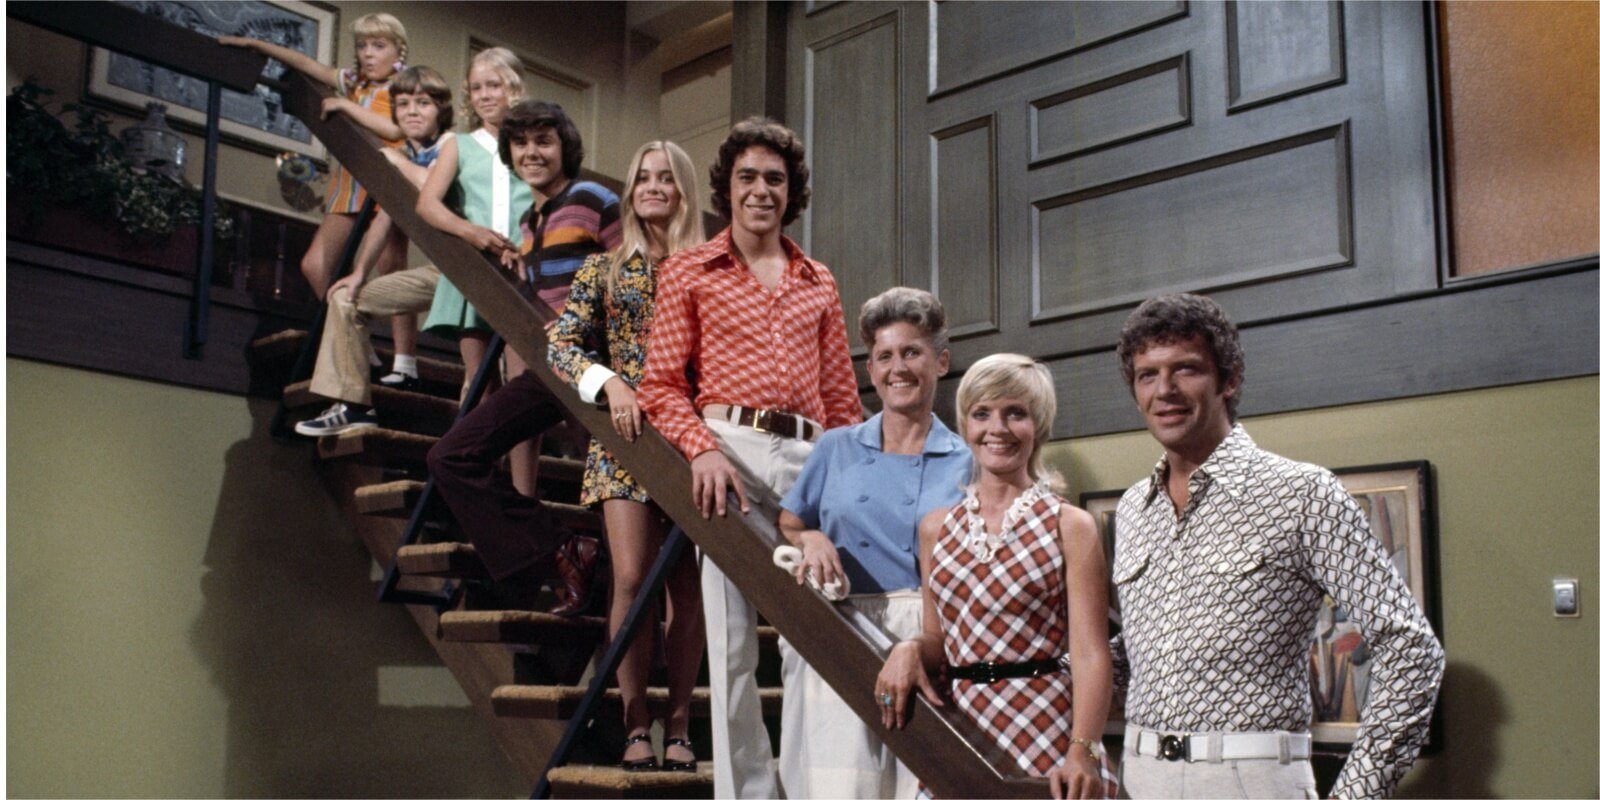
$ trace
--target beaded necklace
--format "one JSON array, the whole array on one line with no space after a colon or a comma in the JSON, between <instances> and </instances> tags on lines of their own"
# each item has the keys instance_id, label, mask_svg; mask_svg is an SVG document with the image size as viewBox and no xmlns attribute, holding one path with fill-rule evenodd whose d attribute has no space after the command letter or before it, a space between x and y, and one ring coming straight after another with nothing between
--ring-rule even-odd
<instances>
[{"instance_id":1,"label":"beaded necklace","mask_svg":"<svg viewBox=\"0 0 1600 800\"><path fill-rule=\"evenodd\" d=\"M962 545L974 553L979 564L992 562L997 551L1017 538L1016 529L1022 515L1036 503L1050 492L1048 485L1041 479L1019 495L1012 503L1002 518L1001 533L997 536L988 535L982 515L975 485L968 486L963 504L967 512L966 527L967 531Z\"/></svg>"}]
</instances>

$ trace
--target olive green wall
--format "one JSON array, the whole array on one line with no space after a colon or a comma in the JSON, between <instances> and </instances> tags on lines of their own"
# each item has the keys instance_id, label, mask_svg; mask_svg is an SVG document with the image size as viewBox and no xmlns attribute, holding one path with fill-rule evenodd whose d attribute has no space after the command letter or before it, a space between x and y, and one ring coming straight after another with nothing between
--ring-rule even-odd
<instances>
[{"instance_id":1,"label":"olive green wall","mask_svg":"<svg viewBox=\"0 0 1600 800\"><path fill-rule=\"evenodd\" d=\"M1599 382L1594 377L1243 419L1250 434L1262 447L1295 459L1336 467L1424 459L1433 463L1439 513L1438 560L1442 601L1442 636L1448 663L1439 703L1445 745L1440 755L1422 760L1401 786L1401 795L1419 797L1596 797L1600 792L1595 755L1600 749L1597 638L1600 544L1600 425ZM1143 431L1058 442L1049 446L1049 458L1068 477L1074 499L1079 492L1124 488L1149 474L1161 450ZM1578 577L1583 615L1577 619L1554 619L1551 607L1551 577ZM1242 412L1249 411L1248 382Z\"/></svg>"},{"instance_id":2,"label":"olive green wall","mask_svg":"<svg viewBox=\"0 0 1600 800\"><path fill-rule=\"evenodd\" d=\"M528 791L403 608L376 603L368 557L316 476L308 447L274 444L265 433L273 403L7 359L7 794L11 796L113 797L392 796L514 796Z\"/></svg>"}]
</instances>

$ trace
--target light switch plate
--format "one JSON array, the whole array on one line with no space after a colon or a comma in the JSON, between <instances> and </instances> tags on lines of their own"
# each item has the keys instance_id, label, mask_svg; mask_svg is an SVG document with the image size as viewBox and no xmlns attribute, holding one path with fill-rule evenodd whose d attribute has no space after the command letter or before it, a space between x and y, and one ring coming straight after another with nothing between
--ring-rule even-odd
<instances>
[{"instance_id":1,"label":"light switch plate","mask_svg":"<svg viewBox=\"0 0 1600 800\"><path fill-rule=\"evenodd\" d=\"M1553 605L1555 617L1578 617L1580 614L1577 579L1567 578L1555 578L1553 582Z\"/></svg>"}]
</instances>

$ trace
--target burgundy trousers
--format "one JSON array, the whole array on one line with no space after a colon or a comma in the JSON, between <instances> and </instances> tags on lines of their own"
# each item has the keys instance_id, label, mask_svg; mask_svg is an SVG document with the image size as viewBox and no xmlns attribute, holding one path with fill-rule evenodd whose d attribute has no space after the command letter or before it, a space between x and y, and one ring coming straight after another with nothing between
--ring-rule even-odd
<instances>
[{"instance_id":1,"label":"burgundy trousers","mask_svg":"<svg viewBox=\"0 0 1600 800\"><path fill-rule=\"evenodd\" d=\"M460 420L431 449L426 460L437 492L449 507L492 578L499 580L528 568L553 564L553 555L571 534L556 523L553 512L540 500L518 493L505 473L498 469L499 462L516 444L539 435L568 417L565 411L549 391L530 371L511 379Z\"/></svg>"}]
</instances>

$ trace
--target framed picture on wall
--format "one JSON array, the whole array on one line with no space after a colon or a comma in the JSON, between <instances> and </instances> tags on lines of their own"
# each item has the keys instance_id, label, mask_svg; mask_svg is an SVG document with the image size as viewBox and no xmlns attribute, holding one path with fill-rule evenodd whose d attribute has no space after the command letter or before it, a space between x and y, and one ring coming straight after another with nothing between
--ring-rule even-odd
<instances>
[{"instance_id":1,"label":"framed picture on wall","mask_svg":"<svg viewBox=\"0 0 1600 800\"><path fill-rule=\"evenodd\" d=\"M1114 553L1115 519L1116 508L1124 489L1081 493L1078 504L1092 515L1097 525L1106 560L1108 611L1109 616L1108 633L1113 637L1121 631L1120 607L1115 590L1110 578L1112 561ZM1125 714L1123 703L1117 697L1113 697L1107 720L1106 735L1119 739L1124 732Z\"/></svg>"},{"instance_id":2,"label":"framed picture on wall","mask_svg":"<svg viewBox=\"0 0 1600 800\"><path fill-rule=\"evenodd\" d=\"M1425 461L1407 462L1333 469L1346 489L1366 513L1371 531L1414 595L1437 634L1440 628L1436 568L1437 532L1431 482L1431 465ZM1370 676L1370 657L1358 629L1331 597L1325 596L1315 622L1310 658L1313 711L1311 730L1314 748L1344 752L1354 743L1359 725L1359 714L1366 702ZM1438 744L1436 707L1431 749Z\"/></svg>"},{"instance_id":3,"label":"framed picture on wall","mask_svg":"<svg viewBox=\"0 0 1600 800\"><path fill-rule=\"evenodd\" d=\"M1113 629L1112 636L1120 629L1120 609L1114 589L1110 584L1110 575L1114 554L1115 514L1118 501L1125 490L1108 490L1082 493L1079 499L1080 506L1091 514L1097 524L1106 561L1108 581L1108 598Z\"/></svg>"},{"instance_id":4,"label":"framed picture on wall","mask_svg":"<svg viewBox=\"0 0 1600 800\"><path fill-rule=\"evenodd\" d=\"M338 30L338 11L328 4L287 0L248 0L244 2L208 2L201 0L131 0L125 4L176 25L211 36L234 35L258 38L305 53L324 63L332 63ZM86 95L138 113L151 100L168 105L168 119L203 131L206 117L207 84L201 80L100 48L91 48ZM302 121L286 113L279 93L259 84L251 94L224 89L221 94L220 131L228 141L272 153L291 151L322 160L327 152ZM264 75L282 79L289 68L271 59Z\"/></svg>"}]
</instances>

